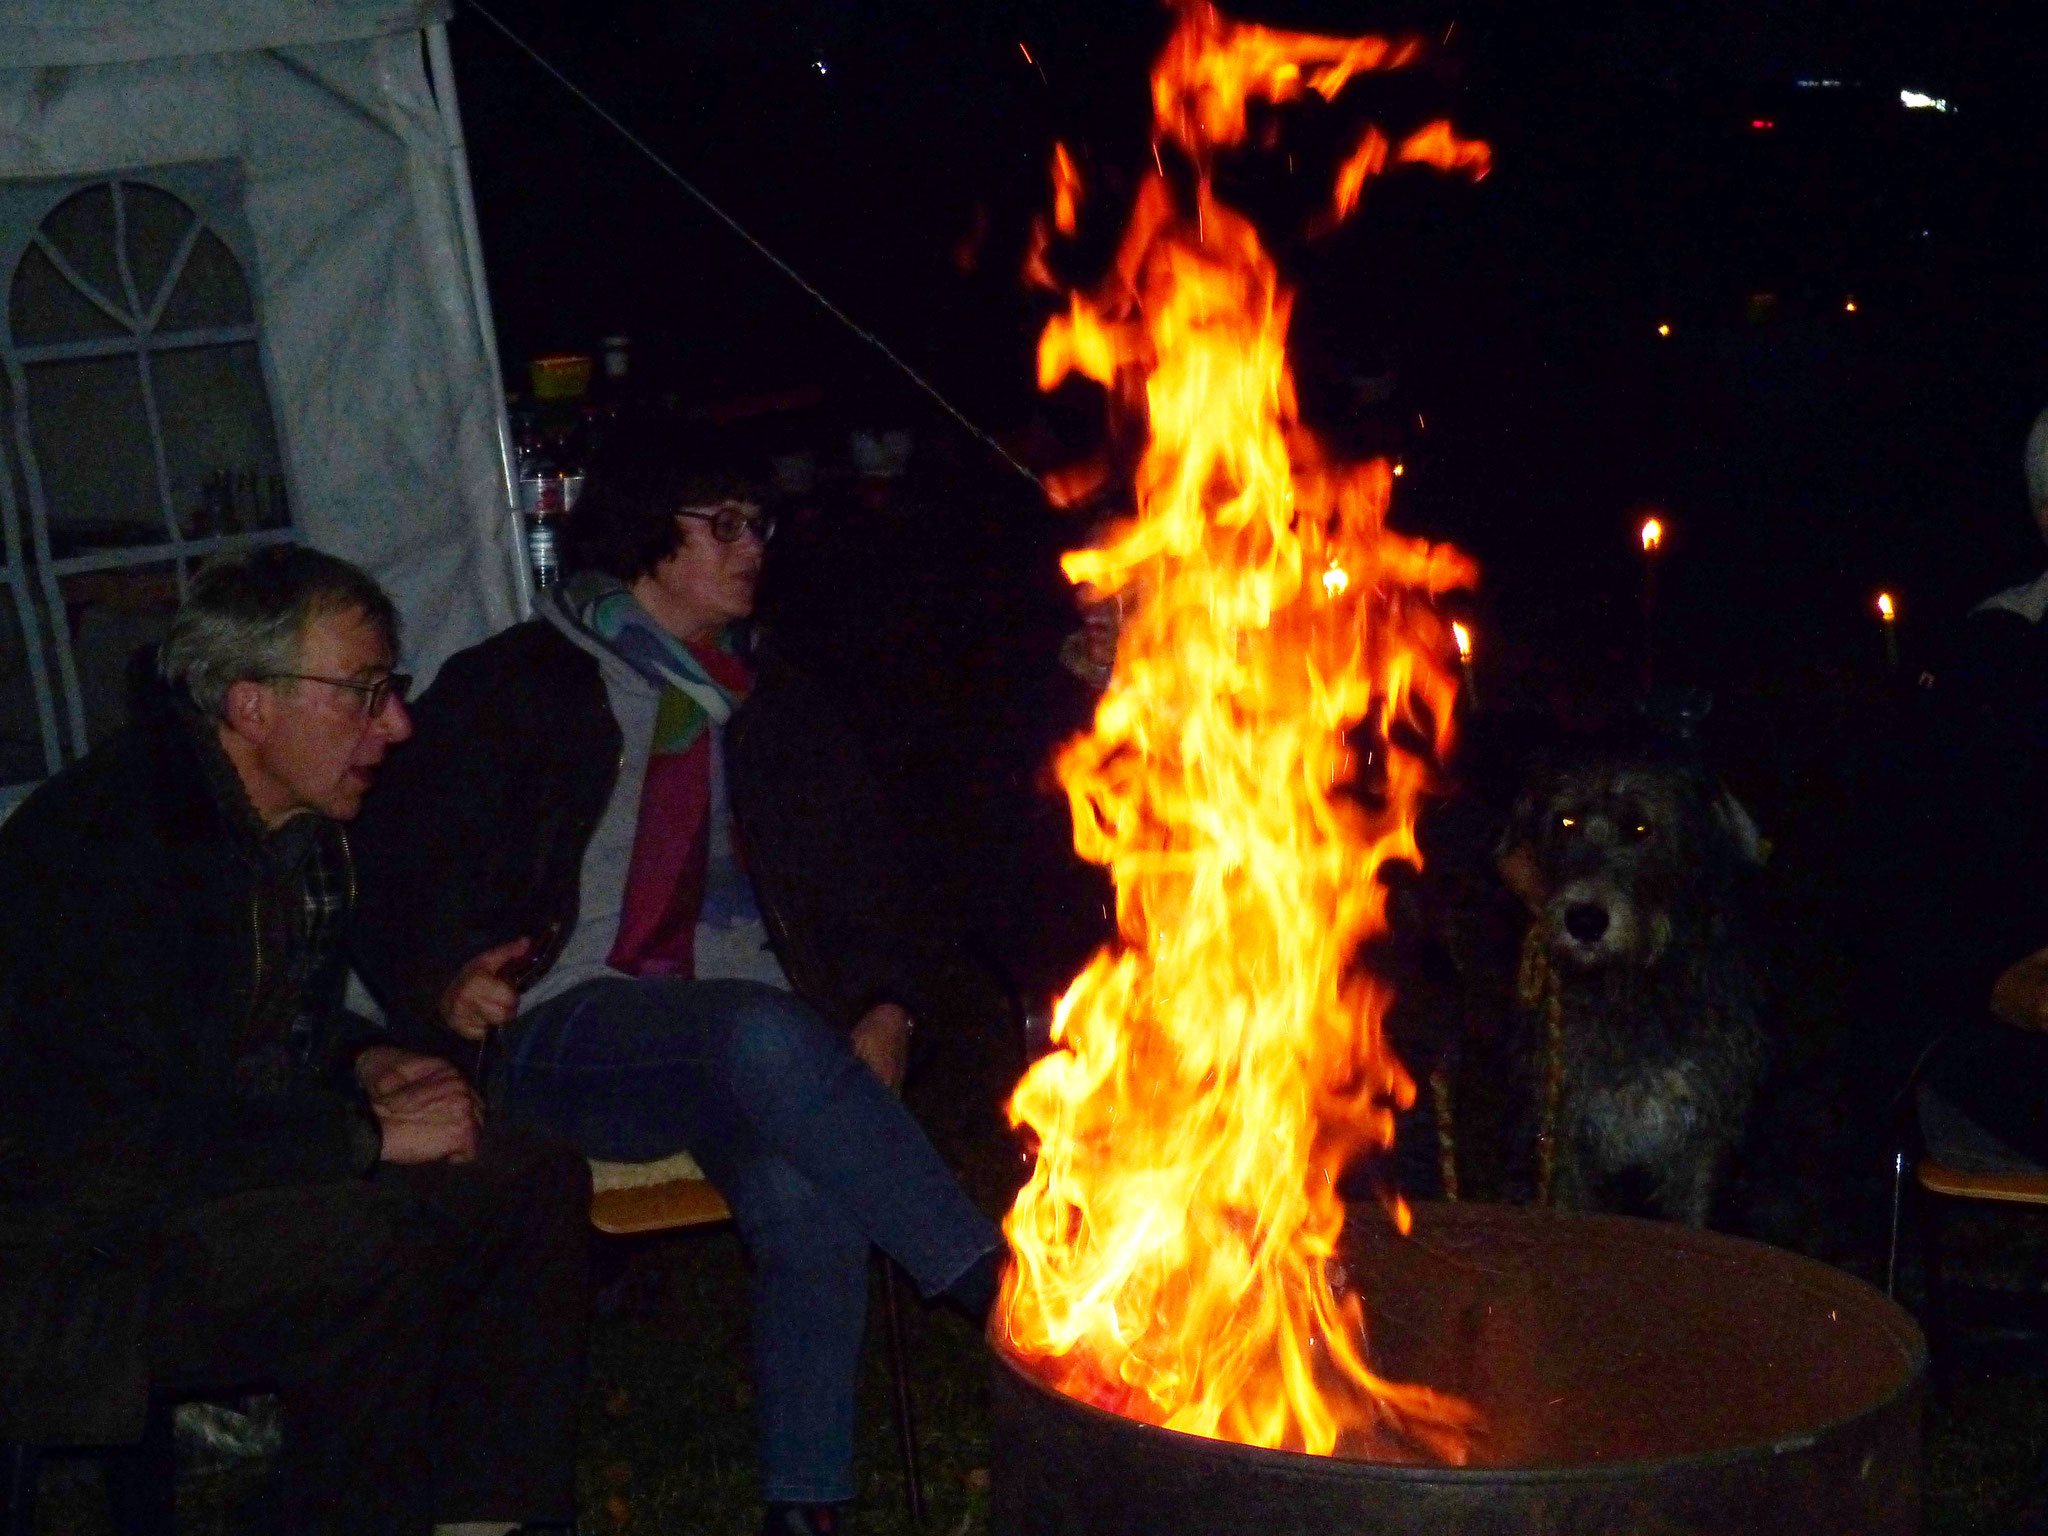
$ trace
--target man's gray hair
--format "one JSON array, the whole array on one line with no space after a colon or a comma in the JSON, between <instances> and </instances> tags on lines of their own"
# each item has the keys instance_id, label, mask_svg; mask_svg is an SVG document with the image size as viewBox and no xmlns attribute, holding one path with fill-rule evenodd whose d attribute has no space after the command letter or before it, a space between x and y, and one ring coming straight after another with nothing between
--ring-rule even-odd
<instances>
[{"instance_id":1,"label":"man's gray hair","mask_svg":"<svg viewBox=\"0 0 2048 1536\"><path fill-rule=\"evenodd\" d=\"M399 617L391 600L371 577L350 563L298 544L279 544L213 559L195 576L159 653L159 674L166 683L183 691L206 717L221 716L232 684L297 671L307 627L316 617L337 612L359 612L380 629L396 655Z\"/></svg>"}]
</instances>

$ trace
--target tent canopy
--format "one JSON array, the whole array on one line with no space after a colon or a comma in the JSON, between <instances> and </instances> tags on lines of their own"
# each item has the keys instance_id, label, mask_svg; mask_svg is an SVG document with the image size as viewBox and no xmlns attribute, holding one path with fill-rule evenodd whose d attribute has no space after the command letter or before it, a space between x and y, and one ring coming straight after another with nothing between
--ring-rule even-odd
<instances>
[{"instance_id":1,"label":"tent canopy","mask_svg":"<svg viewBox=\"0 0 2048 1536\"><path fill-rule=\"evenodd\" d=\"M418 673L517 617L523 596L503 461L503 410L450 81L428 62L446 0L0 0L0 304L0 788L54 771L117 720L120 663L164 622L195 563L219 549L295 536L363 565L391 591L405 617L407 662Z\"/></svg>"},{"instance_id":2,"label":"tent canopy","mask_svg":"<svg viewBox=\"0 0 2048 1536\"><path fill-rule=\"evenodd\" d=\"M12 67L98 65L217 53L242 53L418 32L448 17L448 0L8 0L0 5L0 57Z\"/></svg>"}]
</instances>

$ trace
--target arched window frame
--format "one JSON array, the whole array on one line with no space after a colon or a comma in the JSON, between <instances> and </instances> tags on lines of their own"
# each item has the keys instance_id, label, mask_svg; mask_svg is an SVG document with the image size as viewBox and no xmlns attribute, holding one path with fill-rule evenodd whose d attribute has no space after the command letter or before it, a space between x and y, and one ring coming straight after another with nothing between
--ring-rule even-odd
<instances>
[{"instance_id":1,"label":"arched window frame","mask_svg":"<svg viewBox=\"0 0 2048 1536\"><path fill-rule=\"evenodd\" d=\"M65 576L147 565L171 565L182 598L194 564L219 551L295 540L295 526L188 538L180 528L151 362L157 354L189 348L241 344L255 345L291 503L289 456L262 337L263 309L254 243L242 210L240 166L235 162L208 162L0 184L0 367L6 374L13 411L0 433L0 585L11 590L15 618L23 634L48 773L64 766L66 736L74 758L88 749L85 712L60 583ZM50 543L50 507L30 425L30 366L39 363L114 356L135 358L154 460L162 539L55 559ZM120 335L20 346L13 335L12 291L21 263L31 248L40 249L72 288L122 328ZM218 236L239 266L251 297L252 321L243 325L162 330L157 326L204 231ZM99 292L43 233L43 224L58 207L83 190L102 185L116 186L117 262L124 291L115 296ZM153 295L140 294L130 268L118 186L137 183L173 195L196 216ZM32 785L0 786L0 815Z\"/></svg>"}]
</instances>

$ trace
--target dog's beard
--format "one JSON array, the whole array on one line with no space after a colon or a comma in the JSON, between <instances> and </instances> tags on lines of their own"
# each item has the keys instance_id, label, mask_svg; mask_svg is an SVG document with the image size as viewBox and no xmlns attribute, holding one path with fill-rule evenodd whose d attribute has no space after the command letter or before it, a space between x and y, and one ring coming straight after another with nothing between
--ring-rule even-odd
<instances>
[{"instance_id":1,"label":"dog's beard","mask_svg":"<svg viewBox=\"0 0 2048 1536\"><path fill-rule=\"evenodd\" d=\"M1646 970L1654 965L1669 941L1670 925L1667 918L1646 914L1625 892L1592 882L1575 882L1560 889L1546 906L1544 920L1552 961L1562 969L1581 974L1617 970ZM1574 930L1574 914L1595 910L1605 917L1599 933L1590 937Z\"/></svg>"}]
</instances>

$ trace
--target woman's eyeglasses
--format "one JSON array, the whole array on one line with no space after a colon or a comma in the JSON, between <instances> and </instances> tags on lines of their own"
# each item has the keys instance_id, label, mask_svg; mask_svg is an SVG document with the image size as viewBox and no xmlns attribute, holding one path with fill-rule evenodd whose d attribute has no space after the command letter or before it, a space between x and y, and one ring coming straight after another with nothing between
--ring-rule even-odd
<instances>
[{"instance_id":1,"label":"woman's eyeglasses","mask_svg":"<svg viewBox=\"0 0 2048 1536\"><path fill-rule=\"evenodd\" d=\"M678 516L708 522L715 540L729 544L738 541L743 533L751 532L764 544L771 539L776 527L776 517L749 506L737 503L728 503L712 509L688 509L678 512Z\"/></svg>"}]
</instances>

